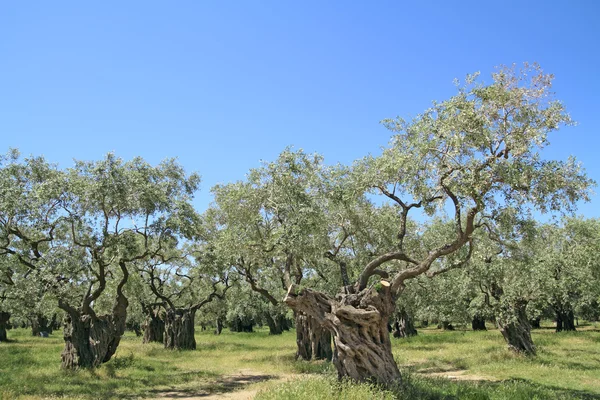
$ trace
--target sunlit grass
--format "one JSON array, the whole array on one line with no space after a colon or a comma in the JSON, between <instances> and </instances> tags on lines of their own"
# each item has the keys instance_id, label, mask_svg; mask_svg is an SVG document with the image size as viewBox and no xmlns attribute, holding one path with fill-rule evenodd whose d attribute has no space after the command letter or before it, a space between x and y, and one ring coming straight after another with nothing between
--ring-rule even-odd
<instances>
[{"instance_id":1,"label":"sunlit grass","mask_svg":"<svg viewBox=\"0 0 600 400\"><path fill-rule=\"evenodd\" d=\"M525 399L600 398L600 326L580 327L580 332L555 334L551 329L534 330L533 337L538 347L538 356L533 358L513 354L507 350L500 333L496 330L481 332L464 331L444 332L434 329L421 329L417 337L406 339L392 339L394 355L404 375L404 385L390 392L373 386L337 382L335 370L330 363L295 361L295 335L293 331L270 337L266 329L253 333L233 333L225 331L219 336L197 330L197 351L168 351L159 344L142 345L141 339L129 334L125 335L114 359L95 371L66 372L60 369L60 354L64 343L60 331L48 338L31 337L29 331L20 329L9 331L12 342L0 344L0 399L36 399L52 397L69 399L154 398L162 392L174 391L192 396L236 390L242 387L223 384L229 376L240 374L261 374L266 382L257 384L263 391L258 398L265 399L307 398L313 399L406 398L440 399L445 398L499 399L521 398ZM466 381L451 381L443 377L454 375ZM277 377L285 377L289 382L277 382Z\"/></svg>"}]
</instances>

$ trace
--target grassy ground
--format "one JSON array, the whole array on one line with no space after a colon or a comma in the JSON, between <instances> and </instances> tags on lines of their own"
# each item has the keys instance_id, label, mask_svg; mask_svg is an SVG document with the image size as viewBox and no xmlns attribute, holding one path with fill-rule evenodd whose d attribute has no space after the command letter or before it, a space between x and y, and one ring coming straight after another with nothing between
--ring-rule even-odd
<instances>
[{"instance_id":1,"label":"grassy ground","mask_svg":"<svg viewBox=\"0 0 600 400\"><path fill-rule=\"evenodd\" d=\"M64 372L59 368L63 339L58 333L47 339L31 337L28 330L11 330L8 335L14 342L0 344L0 399L34 399L47 398L85 399L179 397L224 393L240 389L248 382L261 382L254 385L262 391L256 398L261 400L278 399L416 399L563 399L571 398L600 399L600 326L588 326L580 332L555 334L551 329L535 330L533 336L540 354L532 359L508 353L498 331L478 332L465 331L443 332L433 329L421 330L419 336L409 339L394 339L394 355L404 374L404 385L390 392L371 386L336 381L334 368L328 363L294 362L295 338L293 331L273 338L264 331L251 334L225 332L218 337L206 332L197 332L198 350L185 352L165 351L161 345L142 345L140 338L128 335L124 338L115 358L95 371ZM275 381L283 375L288 382ZM236 379L251 374L251 379Z\"/></svg>"}]
</instances>

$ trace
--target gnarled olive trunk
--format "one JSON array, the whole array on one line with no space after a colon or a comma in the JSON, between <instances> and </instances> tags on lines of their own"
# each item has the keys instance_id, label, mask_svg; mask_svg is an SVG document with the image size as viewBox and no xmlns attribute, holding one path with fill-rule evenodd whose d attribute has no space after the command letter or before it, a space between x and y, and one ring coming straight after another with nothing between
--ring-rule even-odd
<instances>
[{"instance_id":1,"label":"gnarled olive trunk","mask_svg":"<svg viewBox=\"0 0 600 400\"><path fill-rule=\"evenodd\" d=\"M563 308L556 311L556 332L567 331L576 331L574 313L572 309L568 309Z\"/></svg>"},{"instance_id":2,"label":"gnarled olive trunk","mask_svg":"<svg viewBox=\"0 0 600 400\"><path fill-rule=\"evenodd\" d=\"M475 315L472 319L472 330L475 331L483 331L487 330L485 322L485 318L481 317L482 316Z\"/></svg>"},{"instance_id":3,"label":"gnarled olive trunk","mask_svg":"<svg viewBox=\"0 0 600 400\"><path fill-rule=\"evenodd\" d=\"M195 310L186 309L182 309L168 309L166 313L165 322L165 326L164 347L168 349L179 350L192 350L196 349L196 343L194 335L194 328Z\"/></svg>"},{"instance_id":4,"label":"gnarled olive trunk","mask_svg":"<svg viewBox=\"0 0 600 400\"><path fill-rule=\"evenodd\" d=\"M264 316L266 321L269 328L269 335L278 335L282 334L284 330L289 330L290 326L288 321L284 314L278 314L274 317L269 313L265 311Z\"/></svg>"},{"instance_id":5,"label":"gnarled olive trunk","mask_svg":"<svg viewBox=\"0 0 600 400\"><path fill-rule=\"evenodd\" d=\"M414 325L413 320L403 307L397 314L396 319L394 325L394 329L393 336L396 338L403 338L412 336L416 336L418 333Z\"/></svg>"},{"instance_id":6,"label":"gnarled olive trunk","mask_svg":"<svg viewBox=\"0 0 600 400\"><path fill-rule=\"evenodd\" d=\"M502 316L497 318L497 323L500 330L508 345L511 350L529 355L535 355L536 350L530 334L531 328L526 312L526 302L520 302L514 305L503 305Z\"/></svg>"},{"instance_id":7,"label":"gnarled olive trunk","mask_svg":"<svg viewBox=\"0 0 600 400\"><path fill-rule=\"evenodd\" d=\"M310 316L299 311L296 315L296 336L297 348L296 359L300 358L304 360L312 360L319 359L332 360L331 333Z\"/></svg>"},{"instance_id":8,"label":"gnarled olive trunk","mask_svg":"<svg viewBox=\"0 0 600 400\"><path fill-rule=\"evenodd\" d=\"M7 332L8 324L11 314L7 312L1 311L0 312L0 342L4 342L8 340L7 337Z\"/></svg>"},{"instance_id":9,"label":"gnarled olive trunk","mask_svg":"<svg viewBox=\"0 0 600 400\"><path fill-rule=\"evenodd\" d=\"M390 316L394 311L394 301L387 286L383 286L380 290L368 289L355 293L348 287L334 299L322 293L307 289L300 290L292 284L285 299L286 304L296 311L308 314L332 333L336 350L333 360L340 378L346 377L358 381L370 381L387 385L401 382L401 375L392 355L390 338L387 325Z\"/></svg>"},{"instance_id":10,"label":"gnarled olive trunk","mask_svg":"<svg viewBox=\"0 0 600 400\"><path fill-rule=\"evenodd\" d=\"M124 296L119 295L113 310L112 314L99 316L93 314L82 314L79 310L69 309L64 326L64 335L65 347L61 355L62 361L62 367L66 369L93 368L110 360L116 351L126 327L126 310L129 303Z\"/></svg>"},{"instance_id":11,"label":"gnarled olive trunk","mask_svg":"<svg viewBox=\"0 0 600 400\"><path fill-rule=\"evenodd\" d=\"M32 336L42 336L45 334L51 334L53 331L53 322L55 321L49 319L45 316L41 314L37 314L32 316L30 320L32 325Z\"/></svg>"},{"instance_id":12,"label":"gnarled olive trunk","mask_svg":"<svg viewBox=\"0 0 600 400\"><path fill-rule=\"evenodd\" d=\"M164 343L165 322L163 318L164 315L159 308L154 309L150 309L146 314L146 319L143 326L144 331L143 338L143 343L150 343L155 342L160 343Z\"/></svg>"}]
</instances>

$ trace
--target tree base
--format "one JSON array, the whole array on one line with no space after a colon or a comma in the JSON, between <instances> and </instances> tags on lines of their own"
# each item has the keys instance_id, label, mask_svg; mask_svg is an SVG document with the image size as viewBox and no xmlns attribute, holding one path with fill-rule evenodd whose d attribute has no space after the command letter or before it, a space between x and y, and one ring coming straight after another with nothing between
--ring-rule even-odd
<instances>
[{"instance_id":1,"label":"tree base","mask_svg":"<svg viewBox=\"0 0 600 400\"><path fill-rule=\"evenodd\" d=\"M331 346L331 335L329 331L324 328L316 321L311 317L302 313L297 313L296 318L296 329L297 339L296 337L297 348L296 359L311 360L331 360L333 354Z\"/></svg>"},{"instance_id":2,"label":"tree base","mask_svg":"<svg viewBox=\"0 0 600 400\"><path fill-rule=\"evenodd\" d=\"M125 330L124 318L121 320L110 315L105 316L95 317L88 315L80 316L68 316L65 324L64 333L65 347L61 355L62 363L62 368L72 370L82 368L94 368L110 360L116 351L121 338Z\"/></svg>"},{"instance_id":3,"label":"tree base","mask_svg":"<svg viewBox=\"0 0 600 400\"><path fill-rule=\"evenodd\" d=\"M388 287L382 285L379 291L372 289L365 289L356 294L345 291L339 294L333 299L323 293L307 289L299 290L292 284L284 301L297 312L302 312L309 315L332 333L336 350L332 361L336 367L339 378L349 378L356 381L364 381L387 385L399 384L401 380L400 372L393 358L387 323L394 310L394 304Z\"/></svg>"},{"instance_id":4,"label":"tree base","mask_svg":"<svg viewBox=\"0 0 600 400\"><path fill-rule=\"evenodd\" d=\"M191 311L186 309L177 309L175 310L168 310L166 314L165 323L164 346L165 348L173 350L196 350L196 343L194 335L194 327L195 311Z\"/></svg>"},{"instance_id":5,"label":"tree base","mask_svg":"<svg viewBox=\"0 0 600 400\"><path fill-rule=\"evenodd\" d=\"M485 331L487 330L485 322L485 319L481 317L475 316L472 320L472 330L475 331Z\"/></svg>"}]
</instances>

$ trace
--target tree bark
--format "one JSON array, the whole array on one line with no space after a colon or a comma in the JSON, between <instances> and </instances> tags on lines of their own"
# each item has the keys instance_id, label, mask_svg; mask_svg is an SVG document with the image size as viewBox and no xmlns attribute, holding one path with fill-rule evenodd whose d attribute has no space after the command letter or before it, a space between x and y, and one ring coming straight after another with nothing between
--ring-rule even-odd
<instances>
[{"instance_id":1,"label":"tree bark","mask_svg":"<svg viewBox=\"0 0 600 400\"><path fill-rule=\"evenodd\" d=\"M513 309L511 306L505 306L501 317L496 318L500 331L508 344L508 348L516 352L523 353L529 355L535 355L536 349L530 334L531 328L526 313L526 303L523 302L516 304Z\"/></svg>"},{"instance_id":2,"label":"tree bark","mask_svg":"<svg viewBox=\"0 0 600 400\"><path fill-rule=\"evenodd\" d=\"M296 336L297 348L296 359L311 360L323 359L328 360L332 360L331 334L328 330L324 328L313 318L299 311L296 315Z\"/></svg>"},{"instance_id":3,"label":"tree bark","mask_svg":"<svg viewBox=\"0 0 600 400\"><path fill-rule=\"evenodd\" d=\"M279 335L283 333L282 319L281 319L279 315L274 318L267 312L265 312L264 315L266 321L269 328L269 334L272 335Z\"/></svg>"},{"instance_id":4,"label":"tree bark","mask_svg":"<svg viewBox=\"0 0 600 400\"><path fill-rule=\"evenodd\" d=\"M216 322L215 335L220 335L222 331L223 327L223 320L219 317L217 317Z\"/></svg>"},{"instance_id":5,"label":"tree bark","mask_svg":"<svg viewBox=\"0 0 600 400\"><path fill-rule=\"evenodd\" d=\"M472 319L472 330L475 331L483 331L487 330L485 322L485 318L482 317L478 315L475 315Z\"/></svg>"},{"instance_id":6,"label":"tree bark","mask_svg":"<svg viewBox=\"0 0 600 400\"><path fill-rule=\"evenodd\" d=\"M11 314L7 312L1 311L0 312L0 342L4 342L8 340L7 337L7 330L8 324Z\"/></svg>"},{"instance_id":7,"label":"tree bark","mask_svg":"<svg viewBox=\"0 0 600 400\"><path fill-rule=\"evenodd\" d=\"M194 328L195 310L183 309L170 309L166 311L165 326L164 347L168 349L177 350L196 350L196 343L194 335Z\"/></svg>"},{"instance_id":8,"label":"tree bark","mask_svg":"<svg viewBox=\"0 0 600 400\"><path fill-rule=\"evenodd\" d=\"M32 336L40 336L45 334L43 333L50 334L53 332L52 323L48 318L41 314L36 314L31 318L32 330Z\"/></svg>"},{"instance_id":9,"label":"tree bark","mask_svg":"<svg viewBox=\"0 0 600 400\"><path fill-rule=\"evenodd\" d=\"M93 314L84 314L79 310L66 306L61 307L68 312L64 327L64 336L65 346L61 355L62 361L61 367L65 369L94 368L110 360L114 354L126 329L126 321L128 300L119 292L111 314L99 316Z\"/></svg>"},{"instance_id":10,"label":"tree bark","mask_svg":"<svg viewBox=\"0 0 600 400\"><path fill-rule=\"evenodd\" d=\"M394 329L393 336L396 338L404 338L414 336L416 336L418 333L415 327L412 319L405 309L401 307L401 310L397 313L396 318L394 325Z\"/></svg>"},{"instance_id":11,"label":"tree bark","mask_svg":"<svg viewBox=\"0 0 600 400\"><path fill-rule=\"evenodd\" d=\"M150 343L154 342L159 343L164 343L165 322L162 315L160 308L156 308L154 309L150 309L146 314L146 319L143 326L144 330L143 339L142 343Z\"/></svg>"},{"instance_id":12,"label":"tree bark","mask_svg":"<svg viewBox=\"0 0 600 400\"><path fill-rule=\"evenodd\" d=\"M297 312L306 313L331 332L334 338L335 352L333 362L336 367L340 379L346 377L358 381L365 381L374 382L386 385L400 383L401 375L392 355L390 338L387 326L388 319L394 311L394 300L391 295L388 282L378 290L369 287L354 294L350 291L340 293L333 299L322 293L307 289L300 290L292 284L284 301Z\"/></svg>"},{"instance_id":13,"label":"tree bark","mask_svg":"<svg viewBox=\"0 0 600 400\"><path fill-rule=\"evenodd\" d=\"M574 314L572 309L563 309L565 308L556 310L556 332L567 331L576 331Z\"/></svg>"}]
</instances>

